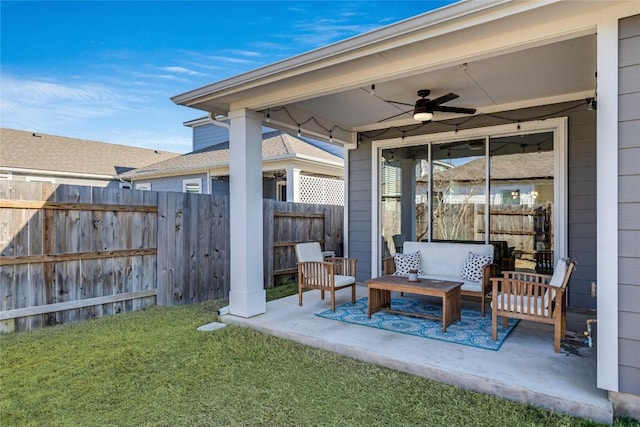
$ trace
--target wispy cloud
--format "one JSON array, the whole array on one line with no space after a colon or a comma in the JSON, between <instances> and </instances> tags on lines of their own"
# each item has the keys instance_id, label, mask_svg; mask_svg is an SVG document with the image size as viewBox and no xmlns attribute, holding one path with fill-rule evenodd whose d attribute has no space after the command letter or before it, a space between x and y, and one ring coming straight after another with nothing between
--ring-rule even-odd
<instances>
[{"instance_id":1,"label":"wispy cloud","mask_svg":"<svg viewBox=\"0 0 640 427\"><path fill-rule=\"evenodd\" d=\"M15 76L10 76L5 73L1 82L2 98L0 105L3 126L22 128L28 129L46 127L50 124L76 124L87 120L111 116L125 112L141 111L144 100L132 93L125 93L119 92L109 87L96 84L84 84L62 83L50 80L40 79L21 79Z\"/></svg>"},{"instance_id":2,"label":"wispy cloud","mask_svg":"<svg viewBox=\"0 0 640 427\"><path fill-rule=\"evenodd\" d=\"M161 70L173 73L191 75L202 75L204 74L184 67L176 66L168 66L166 67L162 67L160 68Z\"/></svg>"}]
</instances>

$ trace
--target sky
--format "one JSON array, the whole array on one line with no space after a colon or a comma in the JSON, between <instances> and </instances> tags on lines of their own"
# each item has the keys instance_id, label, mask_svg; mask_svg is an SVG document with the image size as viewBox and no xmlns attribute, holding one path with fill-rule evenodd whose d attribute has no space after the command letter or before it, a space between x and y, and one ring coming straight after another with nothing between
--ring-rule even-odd
<instances>
[{"instance_id":1,"label":"sky","mask_svg":"<svg viewBox=\"0 0 640 427\"><path fill-rule=\"evenodd\" d=\"M0 1L0 127L184 153L191 151L191 130L182 123L206 115L203 111L175 105L170 97L417 15L450 4L452 0L420 1L185 1Z\"/></svg>"}]
</instances>

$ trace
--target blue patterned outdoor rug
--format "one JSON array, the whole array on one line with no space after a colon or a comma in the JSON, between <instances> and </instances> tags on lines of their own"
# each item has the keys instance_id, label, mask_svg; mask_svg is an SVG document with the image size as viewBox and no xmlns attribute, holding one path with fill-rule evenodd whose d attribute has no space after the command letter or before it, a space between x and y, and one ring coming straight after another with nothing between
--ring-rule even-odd
<instances>
[{"instance_id":1,"label":"blue patterned outdoor rug","mask_svg":"<svg viewBox=\"0 0 640 427\"><path fill-rule=\"evenodd\" d=\"M336 307L336 311L326 310L315 314L320 317L422 337L434 339L486 349L498 350L506 338L518 323L519 319L509 319L509 326L506 330L502 328L502 320L499 316L498 334L496 342L491 339L491 314L489 310L482 319L479 309L472 309L462 308L461 319L447 327L447 331L442 333L442 322L416 317L393 314L383 310L373 314L370 320L367 315L367 296L353 303L349 303ZM392 298L391 305L392 309L436 316L441 316L441 306L422 301L405 298Z\"/></svg>"}]
</instances>

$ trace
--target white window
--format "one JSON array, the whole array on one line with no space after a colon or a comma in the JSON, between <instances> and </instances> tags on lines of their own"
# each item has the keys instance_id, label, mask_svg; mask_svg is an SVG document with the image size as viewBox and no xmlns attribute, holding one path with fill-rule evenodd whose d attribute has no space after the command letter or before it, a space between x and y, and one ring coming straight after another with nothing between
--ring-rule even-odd
<instances>
[{"instance_id":1,"label":"white window","mask_svg":"<svg viewBox=\"0 0 640 427\"><path fill-rule=\"evenodd\" d=\"M10 180L12 179L12 175L10 174L0 173L0 180Z\"/></svg>"},{"instance_id":2,"label":"white window","mask_svg":"<svg viewBox=\"0 0 640 427\"><path fill-rule=\"evenodd\" d=\"M119 184L119 188L122 189L130 189L131 187L131 183L129 182L120 182Z\"/></svg>"},{"instance_id":3,"label":"white window","mask_svg":"<svg viewBox=\"0 0 640 427\"><path fill-rule=\"evenodd\" d=\"M135 183L135 189L138 190L150 191L151 189L151 183Z\"/></svg>"},{"instance_id":4,"label":"white window","mask_svg":"<svg viewBox=\"0 0 640 427\"><path fill-rule=\"evenodd\" d=\"M187 179L183 180L183 192L201 194L202 192L201 187L201 178L195 178L191 179Z\"/></svg>"}]
</instances>

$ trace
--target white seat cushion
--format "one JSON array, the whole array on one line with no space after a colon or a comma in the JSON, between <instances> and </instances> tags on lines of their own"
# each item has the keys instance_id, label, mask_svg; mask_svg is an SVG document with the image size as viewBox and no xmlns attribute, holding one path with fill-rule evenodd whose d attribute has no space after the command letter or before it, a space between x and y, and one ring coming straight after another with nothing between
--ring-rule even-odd
<instances>
[{"instance_id":1,"label":"white seat cushion","mask_svg":"<svg viewBox=\"0 0 640 427\"><path fill-rule=\"evenodd\" d=\"M537 297L530 300L526 298L523 298L519 295L508 295L507 303L503 309L502 301L503 297L500 292L495 298L492 298L491 307L492 309L497 307L498 310L505 310L508 306L509 311L518 313L542 315L547 316L549 311L545 308L542 308L543 304L542 297ZM496 306L493 306L495 302ZM528 313L530 309L531 313Z\"/></svg>"},{"instance_id":2,"label":"white seat cushion","mask_svg":"<svg viewBox=\"0 0 640 427\"><path fill-rule=\"evenodd\" d=\"M335 287L339 287L349 285L355 283L355 277L352 276L334 275L334 285Z\"/></svg>"}]
</instances>

